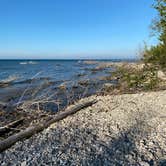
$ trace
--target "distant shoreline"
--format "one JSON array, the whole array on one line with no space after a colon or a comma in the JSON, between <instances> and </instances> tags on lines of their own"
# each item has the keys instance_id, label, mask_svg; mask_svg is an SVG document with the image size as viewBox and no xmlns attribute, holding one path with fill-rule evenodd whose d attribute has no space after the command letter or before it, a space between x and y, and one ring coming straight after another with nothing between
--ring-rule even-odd
<instances>
[{"instance_id":1,"label":"distant shoreline","mask_svg":"<svg viewBox=\"0 0 166 166\"><path fill-rule=\"evenodd\" d=\"M131 58L127 59L110 59L112 58L108 59L93 59L89 58L81 59L77 58L79 59L71 59L73 58L69 59L53 59L55 58L51 59L47 58L49 59L32 59L34 58L30 59L32 58L28 59L23 59L25 58L21 59L21 58L19 59L15 58L17 59L12 58L14 59L10 58L12 59L0 59L0 61L23 61L21 60L26 61L80 61L78 60L83 61L111 61L116 62L121 61L122 63L122 61L126 62L130 62L134 61L132 62L136 61L134 62L140 61L140 59L129 59Z\"/></svg>"}]
</instances>

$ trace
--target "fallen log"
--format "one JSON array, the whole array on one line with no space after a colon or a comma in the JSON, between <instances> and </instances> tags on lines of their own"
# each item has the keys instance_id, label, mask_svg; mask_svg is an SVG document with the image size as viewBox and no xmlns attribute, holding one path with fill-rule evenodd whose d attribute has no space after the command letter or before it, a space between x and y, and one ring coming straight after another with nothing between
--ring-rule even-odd
<instances>
[{"instance_id":1,"label":"fallen log","mask_svg":"<svg viewBox=\"0 0 166 166\"><path fill-rule=\"evenodd\" d=\"M0 107L4 107L8 104L5 103L0 101Z\"/></svg>"},{"instance_id":2,"label":"fallen log","mask_svg":"<svg viewBox=\"0 0 166 166\"><path fill-rule=\"evenodd\" d=\"M29 127L25 130L18 133L9 137L6 139L2 141L0 141L0 152L4 151L5 150L10 147L17 142L22 140L26 138L28 138L37 133L43 130L51 125L51 124L61 120L67 117L68 116L73 114L82 109L92 105L97 102L95 101L97 100L92 100L74 106L70 108L63 112L60 112L56 115L50 119L51 118L49 118L42 123L38 124L34 126Z\"/></svg>"},{"instance_id":3,"label":"fallen log","mask_svg":"<svg viewBox=\"0 0 166 166\"><path fill-rule=\"evenodd\" d=\"M13 127L14 128L23 122L24 118L21 118L21 119L14 121L2 127L0 127L0 136L5 134L11 131L12 129L13 131Z\"/></svg>"}]
</instances>

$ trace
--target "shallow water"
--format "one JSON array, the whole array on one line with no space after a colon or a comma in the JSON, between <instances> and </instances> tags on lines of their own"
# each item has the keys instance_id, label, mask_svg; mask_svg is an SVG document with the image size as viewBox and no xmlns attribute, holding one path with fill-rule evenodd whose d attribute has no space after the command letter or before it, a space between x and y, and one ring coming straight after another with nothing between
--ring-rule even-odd
<instances>
[{"instance_id":1,"label":"shallow water","mask_svg":"<svg viewBox=\"0 0 166 166\"><path fill-rule=\"evenodd\" d=\"M77 79L74 77L78 74L86 74L90 77L91 77L90 72L88 72L87 68L91 68L95 65L88 65L81 62L83 61L73 60L37 60L33 61L19 60L1 60L0 63L0 80L6 79L13 76L13 77L17 77L17 81L21 81L30 79L34 77L37 78L50 78L50 79L58 81L59 80L73 80Z\"/></svg>"},{"instance_id":2,"label":"shallow water","mask_svg":"<svg viewBox=\"0 0 166 166\"><path fill-rule=\"evenodd\" d=\"M73 60L18 60L0 60L0 82L1 84L5 82L11 82L5 86L0 86L0 101L9 103L13 104L18 102L22 94L26 91L23 97L24 100L34 97L41 96L43 93L49 95L56 92L56 100L60 98L66 106L64 91L63 87L67 87L66 91L71 95L70 100L77 98L86 93L86 96L93 94L99 90L104 82L98 80L102 76L106 76L111 69L107 69L101 70L95 72L90 70L96 66L95 64L91 65L85 64L83 61ZM78 87L79 81L88 81L88 89L85 84ZM39 91L34 94L36 95L32 95L36 89ZM75 93L72 96L71 93ZM55 95L54 98L55 100Z\"/></svg>"}]
</instances>

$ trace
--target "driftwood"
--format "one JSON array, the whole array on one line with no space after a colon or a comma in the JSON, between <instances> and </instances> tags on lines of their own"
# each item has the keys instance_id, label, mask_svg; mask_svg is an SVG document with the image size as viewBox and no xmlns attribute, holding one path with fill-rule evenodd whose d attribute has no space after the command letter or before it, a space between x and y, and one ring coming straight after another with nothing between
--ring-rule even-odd
<instances>
[{"instance_id":1,"label":"driftwood","mask_svg":"<svg viewBox=\"0 0 166 166\"><path fill-rule=\"evenodd\" d=\"M17 120L6 125L2 127L0 127L0 136L11 131L11 130L15 130L12 128L14 128L23 122L24 118L20 118L22 119Z\"/></svg>"},{"instance_id":2,"label":"driftwood","mask_svg":"<svg viewBox=\"0 0 166 166\"><path fill-rule=\"evenodd\" d=\"M5 103L0 101L0 109L1 113L3 109L4 111L4 108L8 105Z\"/></svg>"},{"instance_id":3,"label":"driftwood","mask_svg":"<svg viewBox=\"0 0 166 166\"><path fill-rule=\"evenodd\" d=\"M51 125L51 124L61 120L67 117L68 116L73 114L82 109L92 105L97 102L95 101L97 100L92 100L87 102L86 102L76 105L71 108L70 108L63 112L58 113L58 114L51 118L49 118L42 123L38 124L34 126L29 127L25 130L18 133L9 137L6 139L2 141L0 141L0 152L4 151L5 150L10 147L17 142L23 139L30 137L36 133L37 133L43 130Z\"/></svg>"}]
</instances>

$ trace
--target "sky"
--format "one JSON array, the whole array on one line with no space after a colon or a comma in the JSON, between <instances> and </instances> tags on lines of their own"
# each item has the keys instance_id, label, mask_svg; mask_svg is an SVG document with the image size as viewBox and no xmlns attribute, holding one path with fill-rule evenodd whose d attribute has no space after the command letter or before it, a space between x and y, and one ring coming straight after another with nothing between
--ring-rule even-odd
<instances>
[{"instance_id":1,"label":"sky","mask_svg":"<svg viewBox=\"0 0 166 166\"><path fill-rule=\"evenodd\" d=\"M66 59L93 58L113 59L126 58L136 58L138 52L144 41L154 44L154 40L149 37L150 31L149 27L153 18L157 15L152 6L153 0L0 0L0 59L17 58L51 59L49 58L60 59L68 58Z\"/></svg>"}]
</instances>

